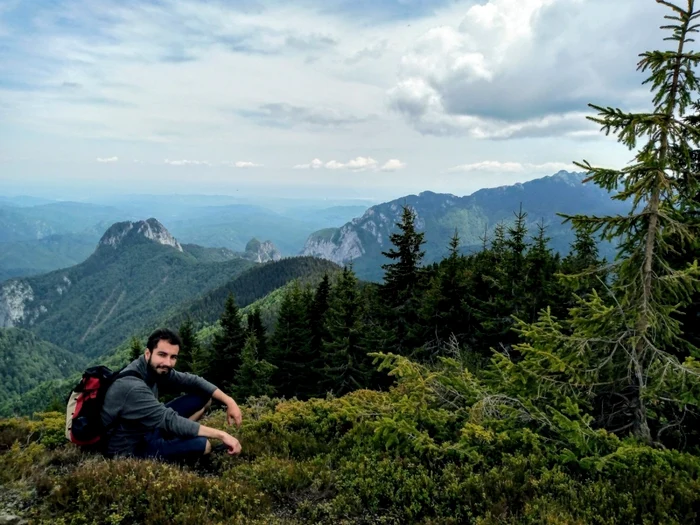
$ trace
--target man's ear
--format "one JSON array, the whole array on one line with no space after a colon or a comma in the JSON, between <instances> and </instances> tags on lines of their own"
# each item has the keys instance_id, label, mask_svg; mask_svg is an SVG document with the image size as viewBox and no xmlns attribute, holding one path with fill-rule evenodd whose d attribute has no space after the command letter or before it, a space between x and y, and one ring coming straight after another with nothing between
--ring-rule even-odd
<instances>
[{"instance_id":1,"label":"man's ear","mask_svg":"<svg viewBox=\"0 0 700 525\"><path fill-rule=\"evenodd\" d=\"M146 349L144 353L144 354L146 361L149 361L151 352L149 349Z\"/></svg>"}]
</instances>

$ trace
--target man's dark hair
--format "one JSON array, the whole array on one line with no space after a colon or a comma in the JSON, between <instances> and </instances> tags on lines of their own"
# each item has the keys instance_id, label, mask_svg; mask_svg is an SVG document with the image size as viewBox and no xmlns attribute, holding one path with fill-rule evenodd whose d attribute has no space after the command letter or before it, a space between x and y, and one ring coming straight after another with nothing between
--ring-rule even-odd
<instances>
[{"instance_id":1,"label":"man's dark hair","mask_svg":"<svg viewBox=\"0 0 700 525\"><path fill-rule=\"evenodd\" d=\"M154 331L149 337L146 345L148 350L153 351L158 344L162 340L166 340L169 344L181 346L181 341L178 335L174 332L169 329L161 328Z\"/></svg>"}]
</instances>

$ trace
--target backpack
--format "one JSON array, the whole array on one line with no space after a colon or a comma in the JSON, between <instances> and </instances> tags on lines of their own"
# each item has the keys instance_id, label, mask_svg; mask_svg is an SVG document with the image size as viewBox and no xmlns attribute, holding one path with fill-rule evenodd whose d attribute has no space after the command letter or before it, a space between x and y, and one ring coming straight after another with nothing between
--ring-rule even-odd
<instances>
[{"instance_id":1,"label":"backpack","mask_svg":"<svg viewBox=\"0 0 700 525\"><path fill-rule=\"evenodd\" d=\"M98 447L103 443L106 432L101 420L101 412L106 392L115 380L121 377L143 377L135 370L120 370L115 372L105 366L97 366L86 369L81 379L68 396L66 414L65 435L68 440L77 445L85 447Z\"/></svg>"}]
</instances>

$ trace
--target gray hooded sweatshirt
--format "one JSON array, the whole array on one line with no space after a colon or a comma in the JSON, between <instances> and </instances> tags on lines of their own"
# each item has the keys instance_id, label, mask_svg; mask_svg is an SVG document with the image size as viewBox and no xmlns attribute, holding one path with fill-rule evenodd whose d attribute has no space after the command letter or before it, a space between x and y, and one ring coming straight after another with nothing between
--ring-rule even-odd
<instances>
[{"instance_id":1,"label":"gray hooded sweatshirt","mask_svg":"<svg viewBox=\"0 0 700 525\"><path fill-rule=\"evenodd\" d=\"M200 424L181 416L177 412L158 401L158 385L191 393L196 393L210 397L218 387L198 376L173 370L167 374L160 376L153 372L142 355L127 366L124 370L136 370L141 377L123 377L116 380L107 391L101 413L102 424L108 429L105 452L109 456L134 454L136 446L142 441L145 435L157 428L165 430L175 436L183 438L196 437L199 431Z\"/></svg>"}]
</instances>

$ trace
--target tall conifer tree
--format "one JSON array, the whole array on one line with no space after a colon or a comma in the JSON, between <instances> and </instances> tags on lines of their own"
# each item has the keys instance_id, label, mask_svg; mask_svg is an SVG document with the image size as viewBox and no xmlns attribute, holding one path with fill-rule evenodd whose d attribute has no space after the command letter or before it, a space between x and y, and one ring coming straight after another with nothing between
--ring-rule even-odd
<instances>
[{"instance_id":1,"label":"tall conifer tree","mask_svg":"<svg viewBox=\"0 0 700 525\"><path fill-rule=\"evenodd\" d=\"M544 312L538 323L520 326L529 343L519 346L525 358L518 366L521 372L536 375L540 394L548 389L552 396L574 396L600 407L595 413L598 423L616 432L630 432L644 442L651 443L678 421L668 421L669 416L683 411L684 404L696 409L699 401L679 392L678 385L697 382L700 371L693 360L682 361L677 356L678 348L684 344L680 323L672 314L678 307L687 303L691 292L699 286L697 261L678 270L669 264L669 235L685 246L694 240L683 210L682 174L687 165L679 164L679 159L689 159L700 138L700 129L684 118L691 106L691 98L700 86L695 72L700 56L690 48L692 34L698 32L699 12L695 10L695 0L676 2L656 0L670 10L664 30L670 31L671 50L643 52L637 69L650 75L646 81L653 93L653 110L645 113L632 113L609 107L590 104L599 114L589 119L600 125L605 134L613 133L623 145L636 150L633 162L621 169L595 167L588 162L576 163L589 174L585 181L617 193L614 198L631 202L629 215L599 217L582 215L566 217L577 230L601 234L604 239L619 242L614 278L605 294L593 293L579 301L565 324L555 322L549 312ZM669 404L682 410L664 410Z\"/></svg>"},{"instance_id":2,"label":"tall conifer tree","mask_svg":"<svg viewBox=\"0 0 700 525\"><path fill-rule=\"evenodd\" d=\"M345 268L333 291L327 321L328 332L327 339L324 344L324 365L323 372L325 389L331 391L338 396L350 391L369 386L373 371L371 360L367 355L367 350L361 346L363 338L363 326L362 322L363 308L357 285L357 278L350 268Z\"/></svg>"},{"instance_id":3,"label":"tall conifer tree","mask_svg":"<svg viewBox=\"0 0 700 525\"><path fill-rule=\"evenodd\" d=\"M396 352L404 354L412 354L423 342L411 339L414 326L418 319L419 305L417 295L418 291L424 286L423 281L422 262L425 252L421 249L424 242L424 233L416 230L416 214L409 206L403 206L401 220L397 225L399 232L392 234L390 240L394 247L382 254L392 261L381 266L385 271L384 282L381 290L383 299L387 310L386 315L391 325L395 328L396 338Z\"/></svg>"},{"instance_id":4,"label":"tall conifer tree","mask_svg":"<svg viewBox=\"0 0 700 525\"><path fill-rule=\"evenodd\" d=\"M301 288L295 281L284 294L280 307L274 331L269 341L270 349L268 361L278 368L273 377L273 383L279 395L289 398L295 396L305 399L317 391L317 379L312 364L313 359L310 350L311 331L309 324L309 308L312 298L311 294Z\"/></svg>"},{"instance_id":5,"label":"tall conifer tree","mask_svg":"<svg viewBox=\"0 0 700 525\"><path fill-rule=\"evenodd\" d=\"M421 303L420 316L420 323L416 323L416 329L421 331L425 349L425 358L429 358L440 353L453 336L461 343L465 341L469 331L469 311L467 303L471 281L471 273L467 268L465 258L459 254L460 239L456 230L449 243L449 256L441 262L438 269L433 276Z\"/></svg>"},{"instance_id":6,"label":"tall conifer tree","mask_svg":"<svg viewBox=\"0 0 700 525\"><path fill-rule=\"evenodd\" d=\"M181 340L181 344L177 361L177 371L190 373L193 372L193 357L199 353L198 344L192 320L188 317L181 324L178 331L178 334Z\"/></svg>"},{"instance_id":7,"label":"tall conifer tree","mask_svg":"<svg viewBox=\"0 0 700 525\"><path fill-rule=\"evenodd\" d=\"M323 346L323 341L327 334L326 321L330 298L330 290L331 290L329 278L326 273L314 292L314 296L309 313L309 320L311 333L310 350L316 360L320 358ZM319 367L319 363L315 363L314 366Z\"/></svg>"},{"instance_id":8,"label":"tall conifer tree","mask_svg":"<svg viewBox=\"0 0 700 525\"><path fill-rule=\"evenodd\" d=\"M274 386L270 383L276 368L268 362L260 358L257 351L258 347L257 337L251 332L247 337L241 356L242 363L235 376L234 380L233 393L235 397L243 400L251 396L272 396L275 392Z\"/></svg>"},{"instance_id":9,"label":"tall conifer tree","mask_svg":"<svg viewBox=\"0 0 700 525\"><path fill-rule=\"evenodd\" d=\"M381 266L385 271L383 291L385 296L392 306L403 306L412 295L413 291L420 281L420 268L425 252L421 249L424 242L424 233L416 231L416 214L409 206L403 206L401 220L397 225L399 232L390 235L390 241L395 246L382 254L392 261Z\"/></svg>"},{"instance_id":10,"label":"tall conifer tree","mask_svg":"<svg viewBox=\"0 0 700 525\"><path fill-rule=\"evenodd\" d=\"M266 330L263 323L260 308L256 308L247 316L247 336L254 335L256 339L256 352L259 359L266 359L268 355L268 339Z\"/></svg>"},{"instance_id":11,"label":"tall conifer tree","mask_svg":"<svg viewBox=\"0 0 700 525\"><path fill-rule=\"evenodd\" d=\"M245 332L243 328L241 315L232 294L228 295L220 321L221 329L213 336L212 349L208 370L205 377L227 392L232 388L234 377L241 364L241 355L245 340Z\"/></svg>"},{"instance_id":12,"label":"tall conifer tree","mask_svg":"<svg viewBox=\"0 0 700 525\"><path fill-rule=\"evenodd\" d=\"M142 343L140 338L136 336L132 336L130 343L130 359L133 360L138 359L144 352L144 347Z\"/></svg>"}]
</instances>

